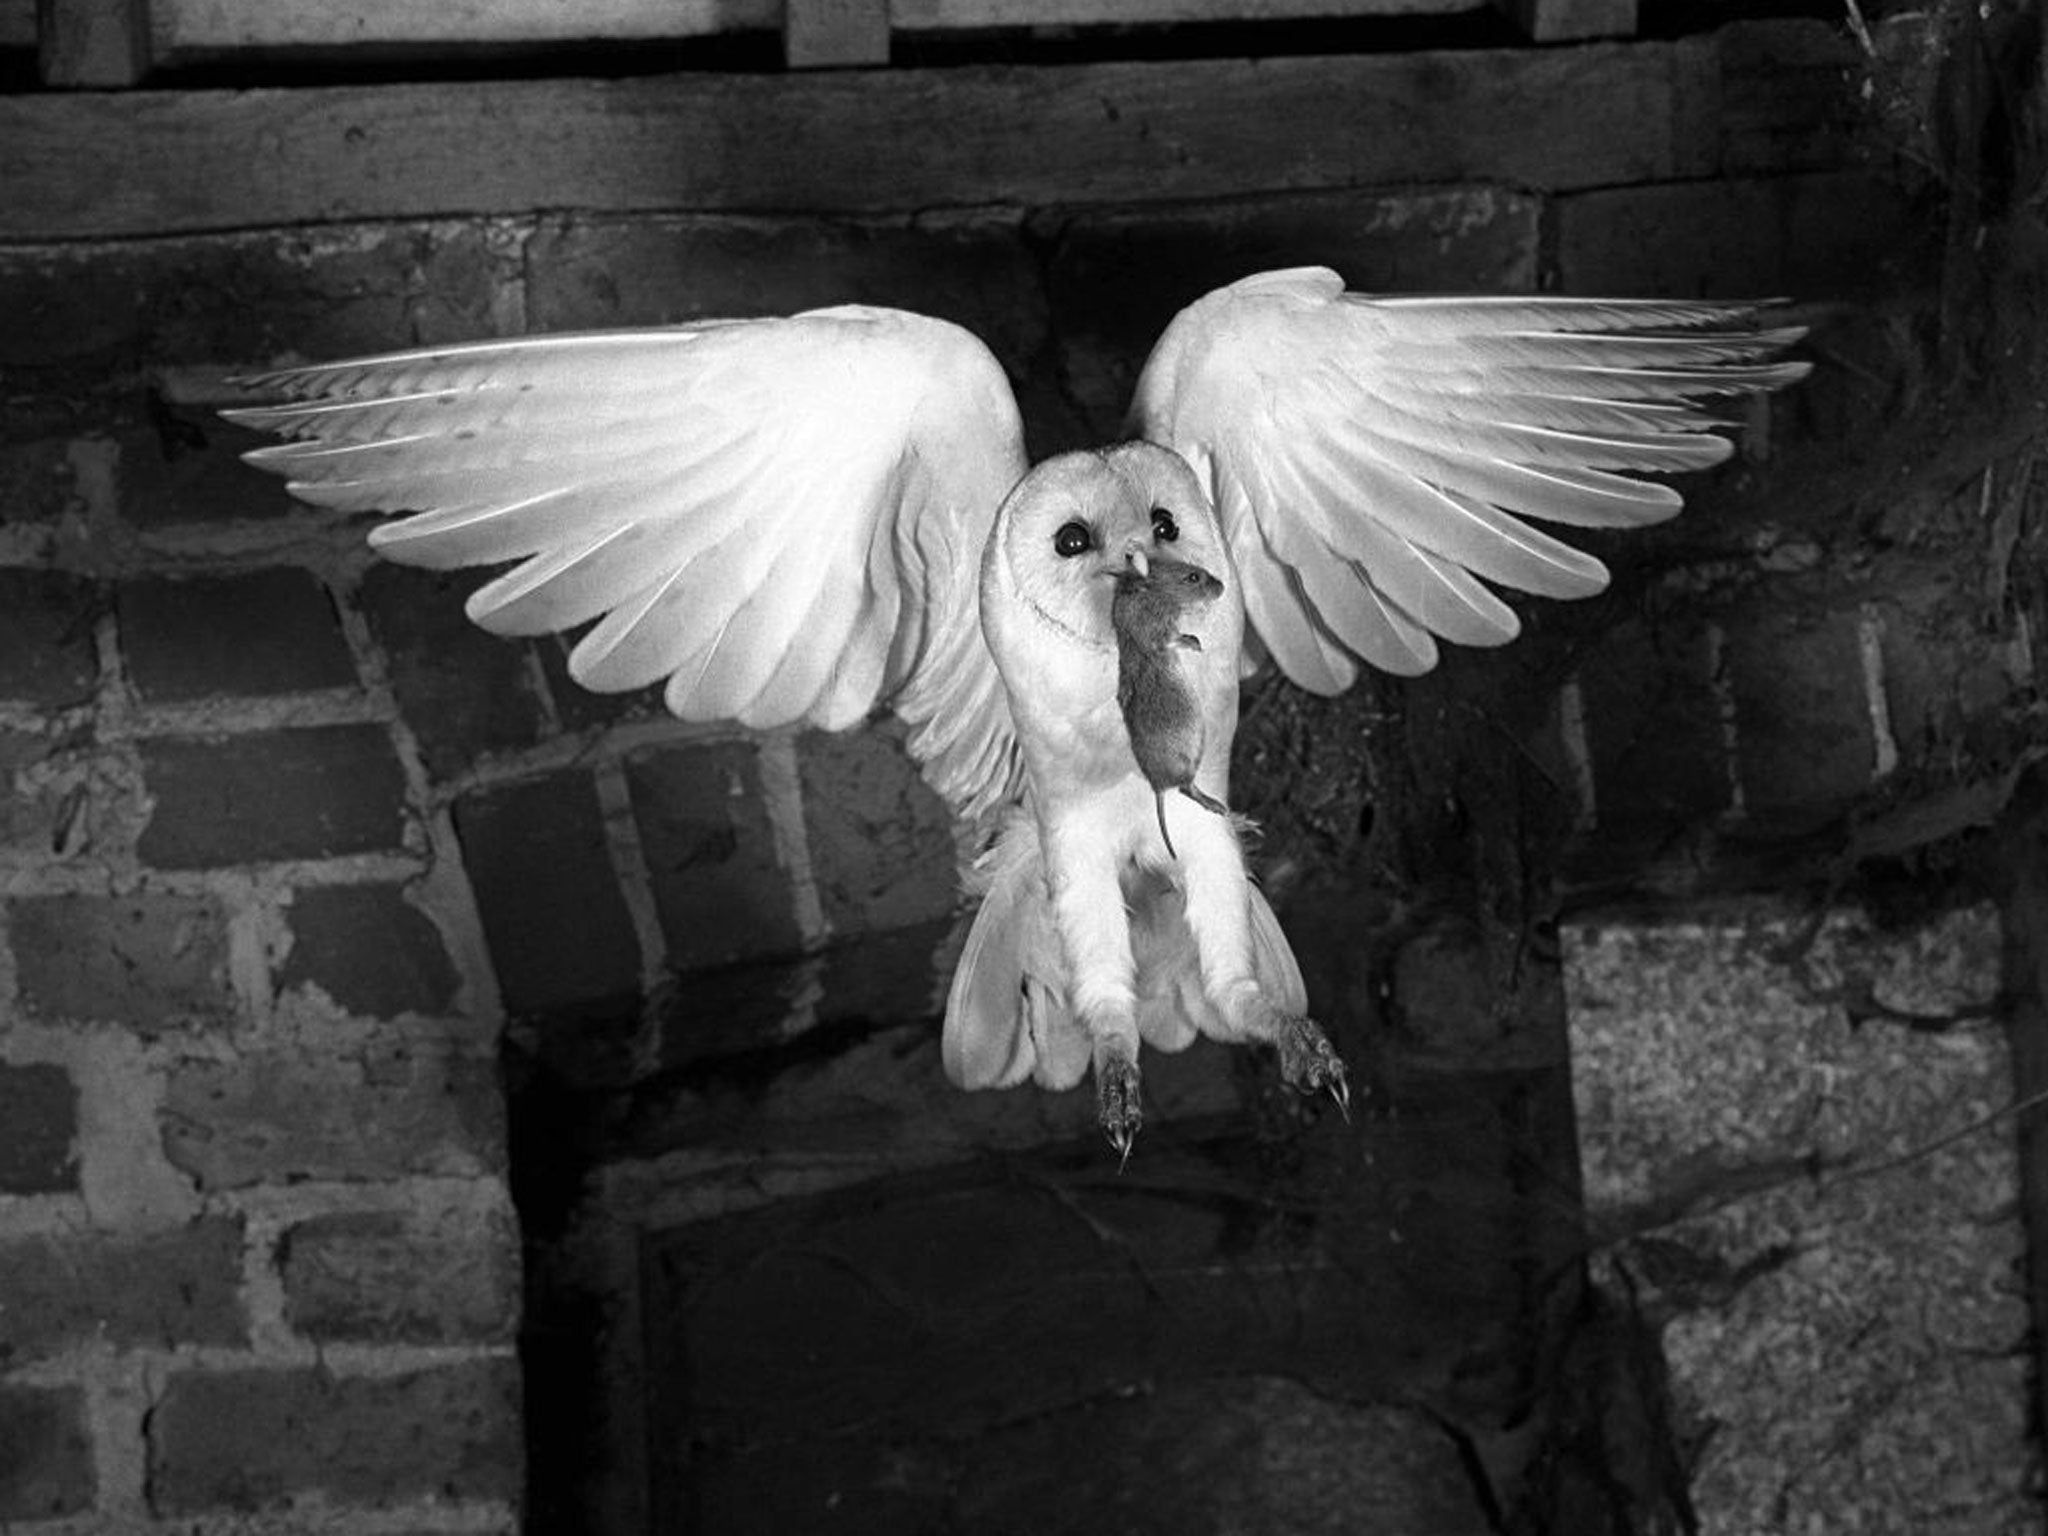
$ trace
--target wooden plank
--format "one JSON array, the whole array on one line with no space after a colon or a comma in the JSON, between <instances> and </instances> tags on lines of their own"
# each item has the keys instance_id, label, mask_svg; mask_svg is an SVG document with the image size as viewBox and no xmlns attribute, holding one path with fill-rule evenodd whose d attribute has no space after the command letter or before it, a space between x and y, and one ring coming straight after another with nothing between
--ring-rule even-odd
<instances>
[{"instance_id":1,"label":"wooden plank","mask_svg":"<svg viewBox=\"0 0 2048 1536\"><path fill-rule=\"evenodd\" d=\"M134 85L148 72L152 59L148 0L39 0L37 15L40 76L46 85L73 88L120 88Z\"/></svg>"},{"instance_id":2,"label":"wooden plank","mask_svg":"<svg viewBox=\"0 0 2048 1536\"><path fill-rule=\"evenodd\" d=\"M1503 12L1532 42L1549 43L1634 35L1637 23L1637 0L1496 0Z\"/></svg>"},{"instance_id":3,"label":"wooden plank","mask_svg":"<svg viewBox=\"0 0 2048 1536\"><path fill-rule=\"evenodd\" d=\"M831 72L770 77L691 75L609 81L559 80L251 91L0 96L0 239L140 235L311 222L561 209L888 212L940 207L1158 201L1276 191L1481 180L1545 189L1664 179L1695 164L1699 150L1674 131L1682 103L1701 96L1717 65L1711 40L1676 44L1018 68Z\"/></svg>"},{"instance_id":4,"label":"wooden plank","mask_svg":"<svg viewBox=\"0 0 2048 1536\"><path fill-rule=\"evenodd\" d=\"M783 24L785 60L791 68L804 69L888 64L891 24L889 0L785 0Z\"/></svg>"},{"instance_id":5,"label":"wooden plank","mask_svg":"<svg viewBox=\"0 0 2048 1536\"><path fill-rule=\"evenodd\" d=\"M154 21L156 44L163 55L190 58L247 50L338 49L365 44L427 48L593 41L626 41L695 36L736 29L776 27L782 10L778 0L576 0L446 0L430 4L406 0L157 0Z\"/></svg>"}]
</instances>

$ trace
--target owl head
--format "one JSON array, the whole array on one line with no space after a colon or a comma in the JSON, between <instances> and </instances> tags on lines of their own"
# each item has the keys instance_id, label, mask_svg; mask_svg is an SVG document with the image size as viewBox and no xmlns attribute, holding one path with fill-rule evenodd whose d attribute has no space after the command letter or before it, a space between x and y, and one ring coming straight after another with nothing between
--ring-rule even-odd
<instances>
[{"instance_id":1,"label":"owl head","mask_svg":"<svg viewBox=\"0 0 2048 1536\"><path fill-rule=\"evenodd\" d=\"M1177 454L1148 442L1130 441L1103 450L1068 453L1040 463L1017 484L1000 509L983 562L983 608L1012 616L1020 626L1050 629L1095 649L1115 647L1110 614L1118 578L1160 557L1183 561L1219 575L1228 592L1236 584L1213 507L1191 467Z\"/></svg>"}]
</instances>

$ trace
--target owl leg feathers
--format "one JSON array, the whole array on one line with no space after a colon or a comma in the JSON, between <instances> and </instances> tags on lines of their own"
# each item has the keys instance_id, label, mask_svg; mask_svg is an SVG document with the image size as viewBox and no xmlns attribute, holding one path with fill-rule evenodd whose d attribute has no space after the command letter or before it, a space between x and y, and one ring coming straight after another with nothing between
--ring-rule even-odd
<instances>
[{"instance_id":1,"label":"owl leg feathers","mask_svg":"<svg viewBox=\"0 0 2048 1536\"><path fill-rule=\"evenodd\" d=\"M1326 1089L1348 1116L1349 1088L1344 1065L1322 1029L1305 1015L1306 998L1299 971L1263 895L1251 883L1234 826L1225 818L1205 818L1184 838L1182 858L1186 919L1195 939L1203 988L1216 1010L1223 1039L1266 1043L1276 1048L1284 1080L1303 1093Z\"/></svg>"},{"instance_id":2,"label":"owl leg feathers","mask_svg":"<svg viewBox=\"0 0 2048 1536\"><path fill-rule=\"evenodd\" d=\"M1116 862L1101 840L1053 833L1048 849L1048 871L1053 919L1068 966L1068 1001L1089 1042L1097 1094L1099 1122L1112 1145L1126 1158L1142 1123L1135 967L1122 887Z\"/></svg>"}]
</instances>

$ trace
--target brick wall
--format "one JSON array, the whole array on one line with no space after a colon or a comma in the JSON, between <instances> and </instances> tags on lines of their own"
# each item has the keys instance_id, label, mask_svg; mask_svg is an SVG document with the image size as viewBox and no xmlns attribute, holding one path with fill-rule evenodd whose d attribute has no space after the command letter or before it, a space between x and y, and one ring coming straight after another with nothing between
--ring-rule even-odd
<instances>
[{"instance_id":1,"label":"brick wall","mask_svg":"<svg viewBox=\"0 0 2048 1536\"><path fill-rule=\"evenodd\" d=\"M1362 287L1752 294L1871 299L1824 324L1814 383L1758 414L1745 456L1703 485L1692 517L1610 553L1623 574L1614 598L1531 616L1548 706L1528 741L1583 826L1572 877L1585 892L1688 897L1837 865L1851 816L1973 781L1950 749L1965 724L1978 767L2009 756L2006 706L2034 690L2039 629L1963 584L1929 529L1959 530L1975 486L1920 506L1868 509L1839 476L1873 419L1898 408L1922 359L1882 294L1914 226L1906 196L1837 144L1758 156L1740 177L1549 195L1499 184L1273 194L1212 205L967 211L875 220L521 216L0 249L0 642L0 924L0 1521L29 1531L299 1529L511 1530L522 1489L516 1181L535 1248L540 1289L590 1308L579 1333L551 1312L529 1359L597 1358L614 1382L590 1419L620 1432L590 1455L605 1519L638 1512L634 1279L639 1234L891 1172L1086 1132L1086 1096L967 1098L942 1087L930 1017L958 933L952 832L888 732L760 737L679 726L643 697L596 699L567 685L560 645L484 637L459 612L468 581L371 564L357 523L300 508L233 457L251 442L211 415L234 369L422 341L862 301L912 305L974 326L1013 371L1038 453L1110 432L1144 345L1181 301L1257 266L1330 261ZM1214 1059L1187 1058L1147 1079L1162 1119L1237 1107L1240 1091ZM1834 557L1917 508L1927 515L1876 564ZM500 1055L524 1116L511 1169Z\"/></svg>"}]
</instances>

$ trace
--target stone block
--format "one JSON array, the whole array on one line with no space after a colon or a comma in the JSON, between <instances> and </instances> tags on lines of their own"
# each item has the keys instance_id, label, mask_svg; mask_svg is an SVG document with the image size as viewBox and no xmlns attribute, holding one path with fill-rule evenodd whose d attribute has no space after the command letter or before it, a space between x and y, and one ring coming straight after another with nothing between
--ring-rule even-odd
<instances>
[{"instance_id":1,"label":"stone block","mask_svg":"<svg viewBox=\"0 0 2048 1536\"><path fill-rule=\"evenodd\" d=\"M404 838L406 785L388 733L379 725L342 725L213 738L152 738L139 743L144 777L155 806L136 849L143 862L160 869L202 868L268 861L323 858L399 848Z\"/></svg>"},{"instance_id":2,"label":"stone block","mask_svg":"<svg viewBox=\"0 0 2048 1536\"><path fill-rule=\"evenodd\" d=\"M152 395L146 423L118 432L120 476L119 507L124 521L144 529L213 522L245 522L311 514L287 492L283 478L243 463L240 455L277 439L223 420L212 406L174 402Z\"/></svg>"},{"instance_id":3,"label":"stone block","mask_svg":"<svg viewBox=\"0 0 2048 1536\"><path fill-rule=\"evenodd\" d=\"M7 1301L0 1313L0 1359L41 1359L72 1345L98 1343L169 1350L180 1345L238 1345L246 1342L247 1328L241 1302L242 1232L240 1220L216 1215L168 1231L137 1235L84 1232L22 1238L0 1243L0 1273L5 1273Z\"/></svg>"},{"instance_id":4,"label":"stone block","mask_svg":"<svg viewBox=\"0 0 2048 1536\"><path fill-rule=\"evenodd\" d=\"M1562 197L1556 204L1557 261L1562 291L1590 295L1748 298L1793 295L1806 299L1866 292L1911 234L1911 212L1896 185L1862 173L1832 172L1753 180L1718 180L1620 187Z\"/></svg>"},{"instance_id":5,"label":"stone block","mask_svg":"<svg viewBox=\"0 0 2048 1536\"><path fill-rule=\"evenodd\" d=\"M1320 264L1338 269L1352 289L1364 291L1517 291L1535 286L1540 201L1530 196L1488 188L1389 194L1353 192L1289 194L1162 211L1108 211L1075 216L1061 230L1048 275L1052 307L1060 316L1061 370L1084 406L1096 442L1116 433L1142 361L1175 312L1212 289L1263 270Z\"/></svg>"},{"instance_id":6,"label":"stone block","mask_svg":"<svg viewBox=\"0 0 2048 1536\"><path fill-rule=\"evenodd\" d=\"M235 1004L228 973L228 946L224 913L211 897L144 892L120 896L65 894L15 897L7 905L8 936L15 962L20 1000L31 1015L47 1019L119 1023L147 1036L178 1028L216 1027L233 1019Z\"/></svg>"},{"instance_id":7,"label":"stone block","mask_svg":"<svg viewBox=\"0 0 2048 1536\"><path fill-rule=\"evenodd\" d=\"M463 611L463 598L481 582L476 572L440 573L380 563L366 573L358 598L372 633L385 652L389 677L402 714L415 735L428 771L437 781L449 779L487 754L532 746L545 735L544 712L528 668L527 652L520 644L486 633L468 621Z\"/></svg>"},{"instance_id":8,"label":"stone block","mask_svg":"<svg viewBox=\"0 0 2048 1536\"><path fill-rule=\"evenodd\" d=\"M801 945L788 874L780 862L762 791L756 748L749 742L665 749L636 753L625 764L636 822L672 970L685 971L797 952Z\"/></svg>"},{"instance_id":9,"label":"stone block","mask_svg":"<svg viewBox=\"0 0 2048 1536\"><path fill-rule=\"evenodd\" d=\"M1714 692L1712 651L1704 625L1694 622L1649 624L1630 622L1613 631L1588 652L1578 674L1594 788L1596 826L1583 840L1581 857L1619 874L1631 861L1650 855L1671 839L1718 817L1731 803L1732 783L1720 703Z\"/></svg>"},{"instance_id":10,"label":"stone block","mask_svg":"<svg viewBox=\"0 0 2048 1536\"><path fill-rule=\"evenodd\" d=\"M293 944L276 977L281 990L315 985L350 1013L387 1019L409 1012L428 1014L446 1013L454 1006L459 980L434 923L405 899L402 887L389 884L299 888L287 913Z\"/></svg>"},{"instance_id":11,"label":"stone block","mask_svg":"<svg viewBox=\"0 0 2048 1536\"><path fill-rule=\"evenodd\" d=\"M1746 819L1763 831L1790 835L1808 830L1847 811L1868 790L1877 766L1874 740L1855 613L1813 615L1757 607L1729 617L1724 655L1736 716L1736 757Z\"/></svg>"},{"instance_id":12,"label":"stone block","mask_svg":"<svg viewBox=\"0 0 2048 1536\"><path fill-rule=\"evenodd\" d=\"M287 1320L300 1335L314 1340L437 1345L510 1341L518 1317L520 1285L518 1233L508 1212L436 1208L407 1211L347 1212L313 1218L286 1229L277 1256L284 1285Z\"/></svg>"},{"instance_id":13,"label":"stone block","mask_svg":"<svg viewBox=\"0 0 2048 1536\"><path fill-rule=\"evenodd\" d=\"M228 575L147 577L126 583L116 593L116 606L128 675L145 701L186 700L217 694L255 696L352 686L358 679L329 593L310 572L290 566Z\"/></svg>"},{"instance_id":14,"label":"stone block","mask_svg":"<svg viewBox=\"0 0 2048 1536\"><path fill-rule=\"evenodd\" d=\"M99 675L93 625L103 599L95 582L63 572L9 567L0 569L0 697L48 707L65 707L90 699Z\"/></svg>"},{"instance_id":15,"label":"stone block","mask_svg":"<svg viewBox=\"0 0 2048 1536\"><path fill-rule=\"evenodd\" d=\"M0 1194L27 1195L68 1192L78 1189L78 1171L74 1147L78 1113L76 1088L66 1070L53 1064L0 1064L0 1123L6 1134L0 1137Z\"/></svg>"},{"instance_id":16,"label":"stone block","mask_svg":"<svg viewBox=\"0 0 2048 1536\"><path fill-rule=\"evenodd\" d=\"M521 1463L517 1367L508 1359L486 1358L400 1374L353 1378L320 1369L187 1370L171 1376L148 1422L149 1494L158 1515L183 1517L214 1510L273 1511L303 1499L367 1508L386 1508L429 1497L460 1500L511 1499L519 1492Z\"/></svg>"},{"instance_id":17,"label":"stone block","mask_svg":"<svg viewBox=\"0 0 2048 1536\"><path fill-rule=\"evenodd\" d=\"M959 858L950 810L921 778L895 730L873 729L843 733L811 732L801 739L798 763L812 867L825 919L835 936L879 931L949 918L960 904Z\"/></svg>"},{"instance_id":18,"label":"stone block","mask_svg":"<svg viewBox=\"0 0 2048 1536\"><path fill-rule=\"evenodd\" d=\"M169 1071L161 1117L163 1148L170 1163L209 1191L309 1180L384 1180L416 1175L466 1177L499 1170L504 1160L504 1105L493 1061L444 1042L406 1042L366 1046L344 1056L338 1049L306 1053L282 1049L246 1053L230 1061L181 1060Z\"/></svg>"},{"instance_id":19,"label":"stone block","mask_svg":"<svg viewBox=\"0 0 2048 1536\"><path fill-rule=\"evenodd\" d=\"M70 438L52 436L0 443L0 526L31 524L51 525L61 517L75 496L74 476L70 460Z\"/></svg>"},{"instance_id":20,"label":"stone block","mask_svg":"<svg viewBox=\"0 0 2048 1536\"><path fill-rule=\"evenodd\" d=\"M608 854L605 827L593 784L586 772L572 771L548 778L467 794L456 801L452 813L506 1010L515 1014L633 1010L640 990L641 962L637 937Z\"/></svg>"},{"instance_id":21,"label":"stone block","mask_svg":"<svg viewBox=\"0 0 2048 1536\"><path fill-rule=\"evenodd\" d=\"M0 1506L0 1522L31 1522L80 1514L94 1507L97 1483L83 1389L74 1386L48 1387L0 1383Z\"/></svg>"}]
</instances>

